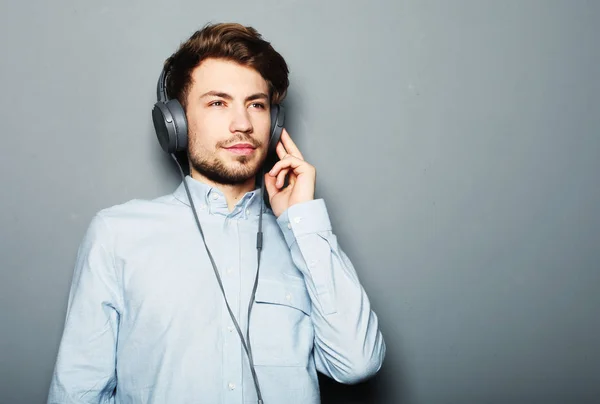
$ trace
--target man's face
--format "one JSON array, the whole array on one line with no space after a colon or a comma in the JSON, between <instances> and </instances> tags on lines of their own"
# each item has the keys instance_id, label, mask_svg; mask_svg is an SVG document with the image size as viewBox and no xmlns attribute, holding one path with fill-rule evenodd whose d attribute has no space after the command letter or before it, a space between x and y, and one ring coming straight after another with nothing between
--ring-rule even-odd
<instances>
[{"instance_id":1,"label":"man's face","mask_svg":"<svg viewBox=\"0 0 600 404\"><path fill-rule=\"evenodd\" d=\"M186 110L189 137L188 156L193 169L216 183L232 185L245 183L254 178L265 159L269 140L270 116L267 83L257 71L230 61L218 59L205 59L192 73L192 84L188 93Z\"/></svg>"}]
</instances>

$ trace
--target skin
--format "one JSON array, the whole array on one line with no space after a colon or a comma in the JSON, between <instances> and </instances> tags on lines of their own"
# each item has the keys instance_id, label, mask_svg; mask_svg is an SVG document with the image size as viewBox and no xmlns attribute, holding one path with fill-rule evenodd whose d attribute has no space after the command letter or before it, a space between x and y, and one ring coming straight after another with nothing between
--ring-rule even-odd
<instances>
[{"instance_id":1,"label":"skin","mask_svg":"<svg viewBox=\"0 0 600 404\"><path fill-rule=\"evenodd\" d=\"M188 153L191 177L220 189L225 195L230 212L244 194L255 189L255 178L266 158L270 125L269 94L267 82L257 71L232 61L217 59L207 59L192 71L192 84L186 100L186 113L189 131L189 142ZM316 180L316 169L306 161L285 128L276 149L280 159L269 173L265 174L265 186L274 213L277 217L292 205L313 200ZM235 153L228 147L243 143L251 145L248 154ZM286 175L290 184L282 189Z\"/></svg>"}]
</instances>

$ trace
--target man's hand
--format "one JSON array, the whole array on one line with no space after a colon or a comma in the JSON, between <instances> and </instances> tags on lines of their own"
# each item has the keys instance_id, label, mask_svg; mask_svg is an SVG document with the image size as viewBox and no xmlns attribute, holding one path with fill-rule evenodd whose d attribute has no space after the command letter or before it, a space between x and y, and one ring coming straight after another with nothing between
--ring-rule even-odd
<instances>
[{"instance_id":1,"label":"man's hand","mask_svg":"<svg viewBox=\"0 0 600 404\"><path fill-rule=\"evenodd\" d=\"M316 169L311 165L305 161L301 153L284 128L280 140L275 149L280 160L273 166L270 172L265 174L265 186L269 196L271 207L276 217L278 217L287 209L292 205L313 200L314 196L316 180ZM282 189L285 178L289 172L288 186Z\"/></svg>"}]
</instances>

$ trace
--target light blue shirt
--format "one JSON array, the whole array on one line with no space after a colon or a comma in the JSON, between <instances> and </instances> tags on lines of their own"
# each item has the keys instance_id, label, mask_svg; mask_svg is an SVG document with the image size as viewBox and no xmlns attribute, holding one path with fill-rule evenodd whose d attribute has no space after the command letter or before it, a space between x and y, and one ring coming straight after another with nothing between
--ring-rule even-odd
<instances>
[{"instance_id":1,"label":"light blue shirt","mask_svg":"<svg viewBox=\"0 0 600 404\"><path fill-rule=\"evenodd\" d=\"M230 317L191 210L182 182L174 193L151 200L134 200L99 211L92 219L78 251L68 302L65 324L49 392L48 403L185 404L189 403L230 404L257 403L257 398L248 360ZM368 379L381 368L386 349L376 315L350 261L340 247L332 228L325 203L321 198L291 206L278 219L269 208L263 212L263 246L258 287L250 319L250 337L256 372L265 404L311 404L320 402L317 371L343 383L351 384ZM217 265L229 303L244 334L247 326L247 310L257 266L256 236L261 202L261 189L246 193L230 213L224 195L218 189L186 176L208 246Z\"/></svg>"}]
</instances>

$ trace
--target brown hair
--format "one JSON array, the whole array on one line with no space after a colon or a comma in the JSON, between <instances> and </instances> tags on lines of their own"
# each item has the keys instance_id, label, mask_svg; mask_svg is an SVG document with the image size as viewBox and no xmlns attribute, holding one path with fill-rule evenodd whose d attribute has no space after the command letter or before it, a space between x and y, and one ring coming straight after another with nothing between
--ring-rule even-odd
<instances>
[{"instance_id":1,"label":"brown hair","mask_svg":"<svg viewBox=\"0 0 600 404\"><path fill-rule=\"evenodd\" d=\"M271 103L279 103L285 98L289 83L288 76L289 70L284 59L254 28L235 23L220 23L218 24L209 24L197 31L185 42L181 44L178 50L165 61L165 69L167 73L167 94L170 99L178 99L184 108L186 107L187 96L192 83L191 73L204 60L208 58L218 58L233 61L256 70L265 80L268 84Z\"/></svg>"}]
</instances>

